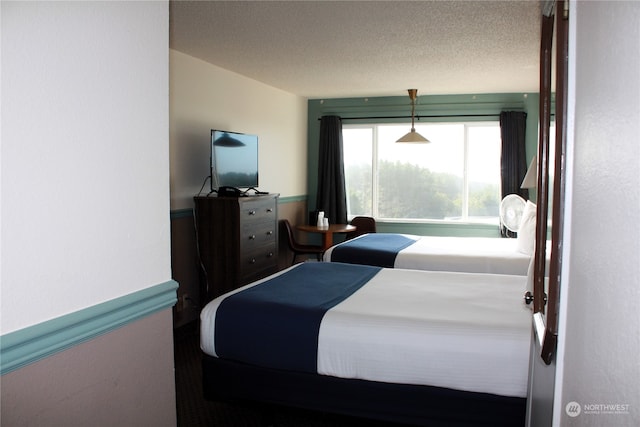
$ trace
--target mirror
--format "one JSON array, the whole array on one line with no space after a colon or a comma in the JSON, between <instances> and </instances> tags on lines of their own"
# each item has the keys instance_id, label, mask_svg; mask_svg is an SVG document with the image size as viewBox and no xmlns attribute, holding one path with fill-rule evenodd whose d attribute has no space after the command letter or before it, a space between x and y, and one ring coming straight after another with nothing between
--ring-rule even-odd
<instances>
[{"instance_id":1,"label":"mirror","mask_svg":"<svg viewBox=\"0 0 640 427\"><path fill-rule=\"evenodd\" d=\"M566 145L566 124L565 117L567 99L566 88L568 57L568 3L564 1L546 2L543 8L540 62L540 133L538 145L538 176L536 238L536 249L534 255L534 281L533 304L535 333L542 348L540 356L546 364L550 364L555 353L557 341L557 322L562 240L562 216L564 205L564 153ZM555 105L555 121L554 144L551 143L551 113ZM555 70L555 101L552 95L552 75ZM547 272L547 257L549 260Z\"/></svg>"}]
</instances>

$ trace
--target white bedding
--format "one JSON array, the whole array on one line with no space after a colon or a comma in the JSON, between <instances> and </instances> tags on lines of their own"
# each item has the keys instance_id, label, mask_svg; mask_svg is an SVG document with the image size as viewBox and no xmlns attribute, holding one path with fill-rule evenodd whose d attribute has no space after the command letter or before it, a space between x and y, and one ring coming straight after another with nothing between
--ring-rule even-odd
<instances>
[{"instance_id":1,"label":"white bedding","mask_svg":"<svg viewBox=\"0 0 640 427\"><path fill-rule=\"evenodd\" d=\"M508 238L422 236L402 234L417 241L399 252L395 260L394 268L414 269L436 271L445 271L521 275L526 276L531 256L517 250L517 239ZM331 261L331 254L335 247L348 243L348 241L329 248L324 255L324 261ZM356 237L363 238L367 234Z\"/></svg>"},{"instance_id":2,"label":"white bedding","mask_svg":"<svg viewBox=\"0 0 640 427\"><path fill-rule=\"evenodd\" d=\"M329 310L322 320L318 341L318 374L395 383L428 385L508 396L526 397L530 334L531 312L522 301L526 277L518 276L421 271L398 269L383 269L363 287L346 300ZM201 313L201 348L206 353L216 357L214 337L216 309L226 294L210 302Z\"/></svg>"}]
</instances>

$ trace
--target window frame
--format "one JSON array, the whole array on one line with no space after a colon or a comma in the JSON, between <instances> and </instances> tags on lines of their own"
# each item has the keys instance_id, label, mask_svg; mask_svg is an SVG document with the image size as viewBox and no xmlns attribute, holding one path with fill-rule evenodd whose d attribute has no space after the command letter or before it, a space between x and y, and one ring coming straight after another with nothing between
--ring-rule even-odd
<instances>
[{"instance_id":1,"label":"window frame","mask_svg":"<svg viewBox=\"0 0 640 427\"><path fill-rule=\"evenodd\" d=\"M372 140L371 145L372 151L371 184L371 215L378 221L389 223L449 224L454 225L469 225L494 226L499 227L499 215L486 220L472 220L469 216L469 133L470 127L495 127L500 129L500 121L496 120L455 120L433 121L416 124L416 131L422 125L464 125L463 139L462 196L461 216L459 220L429 218L388 218L379 216L379 181L378 177L379 151L378 131L380 126L396 126L397 123L382 122L362 123L344 123L342 129L371 129ZM349 200L347 199L348 220L362 214L354 214L350 211ZM498 209L501 198L500 191L500 181L498 178L498 192L497 197Z\"/></svg>"}]
</instances>

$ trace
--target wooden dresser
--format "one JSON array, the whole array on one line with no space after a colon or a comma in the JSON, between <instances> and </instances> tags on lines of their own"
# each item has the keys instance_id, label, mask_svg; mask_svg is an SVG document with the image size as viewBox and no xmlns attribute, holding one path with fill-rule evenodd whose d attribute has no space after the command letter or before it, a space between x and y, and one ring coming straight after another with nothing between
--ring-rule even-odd
<instances>
[{"instance_id":1,"label":"wooden dresser","mask_svg":"<svg viewBox=\"0 0 640 427\"><path fill-rule=\"evenodd\" d=\"M239 197L198 196L194 197L196 229L200 261L204 270L205 276L200 300L203 305L217 296L278 271L278 235L277 194Z\"/></svg>"}]
</instances>

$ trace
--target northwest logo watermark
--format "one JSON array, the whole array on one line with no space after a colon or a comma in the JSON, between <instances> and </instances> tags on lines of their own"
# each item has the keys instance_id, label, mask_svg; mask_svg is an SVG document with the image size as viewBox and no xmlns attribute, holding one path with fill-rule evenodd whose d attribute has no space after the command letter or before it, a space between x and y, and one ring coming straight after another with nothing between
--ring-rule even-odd
<instances>
[{"instance_id":1,"label":"northwest logo watermark","mask_svg":"<svg viewBox=\"0 0 640 427\"><path fill-rule=\"evenodd\" d=\"M565 411L569 417L577 417L581 412L581 407L579 403L573 401L568 403L565 407Z\"/></svg>"},{"instance_id":2,"label":"northwest logo watermark","mask_svg":"<svg viewBox=\"0 0 640 427\"><path fill-rule=\"evenodd\" d=\"M582 414L585 415L628 415L629 413L630 405L621 403L597 403L581 404L571 400L565 407L566 414L570 417L577 417Z\"/></svg>"}]
</instances>

